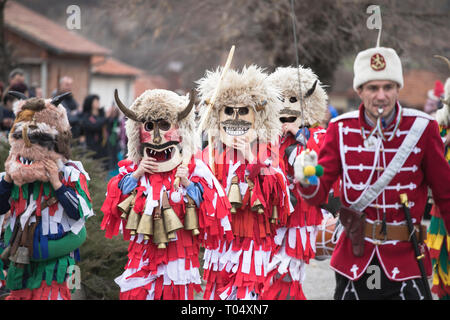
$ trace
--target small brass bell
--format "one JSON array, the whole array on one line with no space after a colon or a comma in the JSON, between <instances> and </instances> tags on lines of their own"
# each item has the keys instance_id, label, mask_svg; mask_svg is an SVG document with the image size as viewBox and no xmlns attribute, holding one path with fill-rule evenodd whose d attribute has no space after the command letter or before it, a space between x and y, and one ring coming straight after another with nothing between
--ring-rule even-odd
<instances>
[{"instance_id":1,"label":"small brass bell","mask_svg":"<svg viewBox=\"0 0 450 320\"><path fill-rule=\"evenodd\" d=\"M153 216L154 229L153 232L153 241L158 247L158 249L162 249L166 248L166 244L169 240L167 236L166 231L164 227L164 222L162 218L159 206L157 208L156 206Z\"/></svg>"},{"instance_id":2,"label":"small brass bell","mask_svg":"<svg viewBox=\"0 0 450 320\"><path fill-rule=\"evenodd\" d=\"M145 214L143 214L139 222L139 224L136 232L139 234L143 234L144 236L144 240L148 240L150 239L150 235L153 235L153 221L152 216Z\"/></svg>"},{"instance_id":3,"label":"small brass bell","mask_svg":"<svg viewBox=\"0 0 450 320\"><path fill-rule=\"evenodd\" d=\"M231 211L232 213L236 213L236 208L240 208L242 205L242 195L241 195L239 186L238 181L238 177L236 176L232 178L231 185L227 197L228 195L229 202L231 203L232 207Z\"/></svg>"},{"instance_id":4,"label":"small brass bell","mask_svg":"<svg viewBox=\"0 0 450 320\"><path fill-rule=\"evenodd\" d=\"M175 239L176 237L176 231L183 228L183 224L182 223L175 212L170 205L168 198L167 193L164 192L162 200L162 215L164 223L165 230L167 231L169 240L170 239Z\"/></svg>"},{"instance_id":5,"label":"small brass bell","mask_svg":"<svg viewBox=\"0 0 450 320\"><path fill-rule=\"evenodd\" d=\"M262 204L258 198L254 201L254 202L251 208L252 211L257 211L259 215L264 213L264 208ZM247 181L249 188L249 196L251 200L253 196L253 194L254 184L252 180L247 179Z\"/></svg>"},{"instance_id":6,"label":"small brass bell","mask_svg":"<svg viewBox=\"0 0 450 320\"><path fill-rule=\"evenodd\" d=\"M270 222L274 224L276 224L279 217L278 215L278 211L277 206L274 205L273 208L272 215L270 219Z\"/></svg>"},{"instance_id":7,"label":"small brass bell","mask_svg":"<svg viewBox=\"0 0 450 320\"><path fill-rule=\"evenodd\" d=\"M135 235L139 224L140 216L140 215L135 212L134 209L131 209L130 213L129 213L125 229L126 229L130 230L130 234L133 235Z\"/></svg>"},{"instance_id":8,"label":"small brass bell","mask_svg":"<svg viewBox=\"0 0 450 320\"><path fill-rule=\"evenodd\" d=\"M186 206L186 212L184 220L184 229L187 230L192 230L192 235L195 236L199 234L200 233L198 229L199 227L198 218L196 210L194 201L188 196L188 203Z\"/></svg>"}]
</instances>

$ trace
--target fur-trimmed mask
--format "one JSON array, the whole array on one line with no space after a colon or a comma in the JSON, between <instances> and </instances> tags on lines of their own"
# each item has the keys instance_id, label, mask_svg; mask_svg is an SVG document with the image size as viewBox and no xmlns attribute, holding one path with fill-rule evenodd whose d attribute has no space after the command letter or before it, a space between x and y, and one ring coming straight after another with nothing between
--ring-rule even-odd
<instances>
[{"instance_id":1,"label":"fur-trimmed mask","mask_svg":"<svg viewBox=\"0 0 450 320\"><path fill-rule=\"evenodd\" d=\"M293 67L278 67L268 78L270 83L281 90L282 96L280 100L281 109L280 114L280 120L281 124L288 122L293 122L300 128L303 115L304 126L313 126L323 121L326 116L327 108L327 95L325 91L321 86L319 79L310 68L304 68L300 66L298 69ZM301 102L300 91L303 97L303 109ZM301 91L299 84L299 77L301 84Z\"/></svg>"},{"instance_id":2,"label":"fur-trimmed mask","mask_svg":"<svg viewBox=\"0 0 450 320\"><path fill-rule=\"evenodd\" d=\"M210 116L206 121L205 130L211 131L214 136L218 129L220 141L229 147L233 146L234 137L245 137L251 142L258 138L258 142L267 143L274 142L279 132L278 117L279 107L277 100L279 96L279 91L275 88L268 85L267 78L267 74L260 68L254 65L243 68L241 72L232 69L228 70L223 79L214 106L213 110L211 110ZM198 81L198 90L200 94L201 101L207 104L213 95L220 80L221 69L218 69L214 72L208 71L205 77Z\"/></svg>"},{"instance_id":3,"label":"fur-trimmed mask","mask_svg":"<svg viewBox=\"0 0 450 320\"><path fill-rule=\"evenodd\" d=\"M13 110L16 117L8 138L11 147L8 158L5 163L5 170L11 177L14 183L19 186L36 181L48 181L47 173L42 161L46 159L50 159L56 162L59 168L70 156L70 149L71 131L65 108L58 104L70 93L66 93L51 99L29 98L17 92L10 92L8 93L21 99Z\"/></svg>"},{"instance_id":4,"label":"fur-trimmed mask","mask_svg":"<svg viewBox=\"0 0 450 320\"><path fill-rule=\"evenodd\" d=\"M158 163L159 167L157 172L166 172L170 171L179 165L182 161L184 156L190 158L196 149L195 128L195 114L192 112L195 100L194 91L191 92L189 101L187 96L181 96L174 92L161 89L155 89L151 90L147 90L136 99L129 109L121 102L116 89L115 94L115 99L119 108L128 118L125 126L128 139L128 158L136 164L140 162L143 157L153 157Z\"/></svg>"}]
</instances>

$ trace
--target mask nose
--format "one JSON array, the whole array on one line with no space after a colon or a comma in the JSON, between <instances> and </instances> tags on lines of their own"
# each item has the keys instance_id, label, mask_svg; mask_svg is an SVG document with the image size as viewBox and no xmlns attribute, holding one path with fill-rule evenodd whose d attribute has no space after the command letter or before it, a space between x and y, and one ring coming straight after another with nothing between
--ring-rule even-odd
<instances>
[{"instance_id":1,"label":"mask nose","mask_svg":"<svg viewBox=\"0 0 450 320\"><path fill-rule=\"evenodd\" d=\"M233 115L234 119L234 120L238 120L239 118L239 109L235 108L234 111L234 117Z\"/></svg>"},{"instance_id":2,"label":"mask nose","mask_svg":"<svg viewBox=\"0 0 450 320\"><path fill-rule=\"evenodd\" d=\"M161 143L162 139L160 135L160 133L157 123L155 126L154 132L154 136L153 141L156 145L157 144Z\"/></svg>"}]
</instances>

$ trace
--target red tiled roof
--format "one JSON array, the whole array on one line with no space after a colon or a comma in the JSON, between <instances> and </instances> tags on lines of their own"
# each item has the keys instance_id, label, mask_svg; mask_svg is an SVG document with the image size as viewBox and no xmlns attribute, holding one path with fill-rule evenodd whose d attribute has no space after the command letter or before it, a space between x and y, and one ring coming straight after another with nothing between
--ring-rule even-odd
<instances>
[{"instance_id":1,"label":"red tiled roof","mask_svg":"<svg viewBox=\"0 0 450 320\"><path fill-rule=\"evenodd\" d=\"M97 74L109 75L118 76L137 76L145 72L144 71L124 63L120 61L110 57L97 56L93 56L91 59L92 69L92 73Z\"/></svg>"},{"instance_id":2,"label":"red tiled roof","mask_svg":"<svg viewBox=\"0 0 450 320\"><path fill-rule=\"evenodd\" d=\"M4 14L6 28L40 45L53 50L59 53L67 53L85 55L105 55L110 54L110 50L86 39L78 34L63 27L43 16L13 1L7 1Z\"/></svg>"},{"instance_id":3,"label":"red tiled roof","mask_svg":"<svg viewBox=\"0 0 450 320\"><path fill-rule=\"evenodd\" d=\"M145 90L154 89L164 89L168 90L169 88L169 83L166 79L161 76L152 76L147 74L143 74L137 78L134 85L135 89L135 97L137 97L142 94Z\"/></svg>"}]
</instances>

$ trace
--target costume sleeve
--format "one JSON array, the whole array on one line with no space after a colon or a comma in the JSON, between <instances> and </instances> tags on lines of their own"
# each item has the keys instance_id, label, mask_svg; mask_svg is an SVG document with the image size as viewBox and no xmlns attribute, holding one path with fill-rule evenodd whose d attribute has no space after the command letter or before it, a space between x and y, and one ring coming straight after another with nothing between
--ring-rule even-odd
<instances>
[{"instance_id":1,"label":"costume sleeve","mask_svg":"<svg viewBox=\"0 0 450 320\"><path fill-rule=\"evenodd\" d=\"M422 165L422 169L425 174L425 179L433 194L433 199L439 210L444 221L447 231L450 231L450 167L444 156L444 146L439 131L438 125L436 121L430 121L424 133L423 138L426 144Z\"/></svg>"},{"instance_id":2,"label":"costume sleeve","mask_svg":"<svg viewBox=\"0 0 450 320\"><path fill-rule=\"evenodd\" d=\"M11 197L11 193L13 185L13 183L9 183L7 182L2 178L0 182L0 215L2 215L6 213L10 208L9 198Z\"/></svg>"},{"instance_id":3,"label":"costume sleeve","mask_svg":"<svg viewBox=\"0 0 450 320\"><path fill-rule=\"evenodd\" d=\"M195 162L196 168L195 173L191 178L191 185L196 188L195 193L201 193L201 201L197 208L200 235L199 238L205 248L212 249L216 249L221 241L225 238L229 241L233 240L233 235L231 227L231 214L230 212L231 206L223 188L218 180L212 173L207 165L202 161L196 158ZM190 197L192 196L188 193Z\"/></svg>"},{"instance_id":4,"label":"costume sleeve","mask_svg":"<svg viewBox=\"0 0 450 320\"><path fill-rule=\"evenodd\" d=\"M203 200L202 195L204 191L204 190L200 183L197 183L191 182L186 189L186 192L189 197L193 199L196 204L197 207L200 207L200 204Z\"/></svg>"},{"instance_id":5,"label":"costume sleeve","mask_svg":"<svg viewBox=\"0 0 450 320\"><path fill-rule=\"evenodd\" d=\"M132 173L128 173L120 180L118 186L121 190L123 194L128 194L134 190L137 186L138 184L138 180L133 177Z\"/></svg>"},{"instance_id":6,"label":"costume sleeve","mask_svg":"<svg viewBox=\"0 0 450 320\"><path fill-rule=\"evenodd\" d=\"M338 124L331 122L325 135L324 141L320 148L318 163L320 165L324 168L324 173L322 177L320 177L316 186L309 186L305 187L298 183L297 186L303 198L312 205L319 206L327 201L328 194L333 185L340 175L342 170L339 146Z\"/></svg>"},{"instance_id":7,"label":"costume sleeve","mask_svg":"<svg viewBox=\"0 0 450 320\"><path fill-rule=\"evenodd\" d=\"M105 230L105 237L108 238L119 234L120 226L122 222L121 213L117 207L119 203L125 199L128 195L123 194L121 188L120 190L119 184L124 176L134 171L136 167L131 161L127 160L123 160L119 162L119 174L111 179L108 183L106 197L101 208L104 215L100 226L102 230Z\"/></svg>"},{"instance_id":8,"label":"costume sleeve","mask_svg":"<svg viewBox=\"0 0 450 320\"><path fill-rule=\"evenodd\" d=\"M76 193L74 190L64 185L62 185L59 189L55 190L55 195L56 197L63 207L67 215L72 219L76 220L80 219L78 200Z\"/></svg>"}]
</instances>

